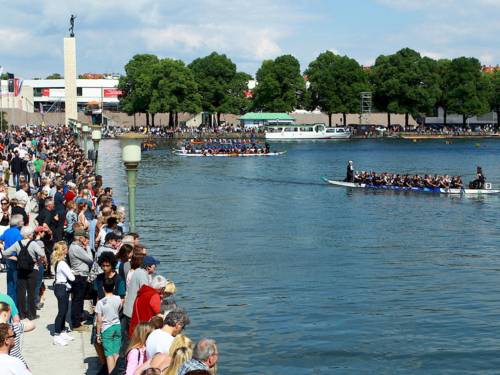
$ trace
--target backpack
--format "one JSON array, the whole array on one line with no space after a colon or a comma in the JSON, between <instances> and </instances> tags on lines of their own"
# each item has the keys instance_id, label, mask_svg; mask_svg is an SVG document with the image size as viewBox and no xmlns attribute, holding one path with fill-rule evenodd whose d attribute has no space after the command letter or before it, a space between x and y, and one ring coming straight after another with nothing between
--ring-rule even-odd
<instances>
[{"instance_id":1,"label":"backpack","mask_svg":"<svg viewBox=\"0 0 500 375\"><path fill-rule=\"evenodd\" d=\"M20 271L29 272L33 271L35 264L35 263L28 250L29 245L31 244L32 240L30 240L25 247L20 240L18 242L21 249L18 254L17 257L17 270Z\"/></svg>"}]
</instances>

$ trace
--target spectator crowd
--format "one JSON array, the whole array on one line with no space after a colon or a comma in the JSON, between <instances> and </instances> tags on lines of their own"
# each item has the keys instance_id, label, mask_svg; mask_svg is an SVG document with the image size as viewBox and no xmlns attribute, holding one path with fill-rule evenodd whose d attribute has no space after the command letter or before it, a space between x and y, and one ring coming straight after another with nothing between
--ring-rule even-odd
<instances>
[{"instance_id":1,"label":"spectator crowd","mask_svg":"<svg viewBox=\"0 0 500 375\"><path fill-rule=\"evenodd\" d=\"M113 189L104 185L105 175L95 175L93 161L88 159L67 127L27 127L14 129L7 133L0 133L0 230L1 270L6 273L7 289L0 292L0 373L17 375L31 374L30 365L24 358L22 345L25 334L35 329L39 313L43 312L46 294L52 292L57 300L57 314L53 317L54 323L52 344L61 347L71 345L77 334L88 331L102 367L97 374L156 375L215 374L218 357L217 343L211 338L202 338L194 344L183 332L190 320L185 310L175 303L176 288L174 283L158 273L159 260L149 254L138 233L129 233L125 219L125 207L117 206L113 196Z\"/></svg>"}]
</instances>

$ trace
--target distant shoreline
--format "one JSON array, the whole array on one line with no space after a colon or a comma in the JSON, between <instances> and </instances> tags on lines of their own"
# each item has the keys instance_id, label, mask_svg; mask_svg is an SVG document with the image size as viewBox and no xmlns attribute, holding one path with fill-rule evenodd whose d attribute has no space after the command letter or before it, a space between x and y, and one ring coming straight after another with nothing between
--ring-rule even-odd
<instances>
[{"instance_id":1,"label":"distant shoreline","mask_svg":"<svg viewBox=\"0 0 500 375\"><path fill-rule=\"evenodd\" d=\"M445 140L460 139L500 139L500 134L496 133L480 134L482 133L458 134L426 134L415 132L405 132L401 133L396 133L388 135L368 134L370 135L354 135L349 139L354 139L358 140L365 139L395 139L418 140L432 140L441 139ZM150 140L175 140L198 139L252 139L265 140L264 133L233 132L221 132L219 133L207 132L197 134L191 133L174 133L172 137L167 138L163 136L150 135Z\"/></svg>"}]
</instances>

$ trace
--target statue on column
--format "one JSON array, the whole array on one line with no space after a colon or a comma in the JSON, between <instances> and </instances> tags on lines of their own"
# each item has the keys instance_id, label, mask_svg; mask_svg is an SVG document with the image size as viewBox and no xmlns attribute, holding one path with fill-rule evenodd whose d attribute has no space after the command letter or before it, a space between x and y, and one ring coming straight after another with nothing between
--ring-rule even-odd
<instances>
[{"instance_id":1,"label":"statue on column","mask_svg":"<svg viewBox=\"0 0 500 375\"><path fill-rule=\"evenodd\" d=\"M70 34L70 37L74 37L74 22L77 17L76 16L72 14L70 18L70 26L69 30Z\"/></svg>"}]
</instances>

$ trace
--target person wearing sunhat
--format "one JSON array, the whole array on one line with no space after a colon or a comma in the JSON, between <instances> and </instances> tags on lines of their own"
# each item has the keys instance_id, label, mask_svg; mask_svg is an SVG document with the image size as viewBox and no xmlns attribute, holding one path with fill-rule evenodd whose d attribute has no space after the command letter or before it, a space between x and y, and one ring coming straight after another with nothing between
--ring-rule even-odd
<instances>
[{"instance_id":1,"label":"person wearing sunhat","mask_svg":"<svg viewBox=\"0 0 500 375\"><path fill-rule=\"evenodd\" d=\"M83 314L84 301L88 286L88 282L87 281L91 267L93 263L93 257L88 245L89 240L87 232L80 228L74 231L74 238L73 242L70 246L68 254L71 266L71 270L75 276L75 279L72 284L71 297L71 322L73 331L81 332L86 331L85 327L81 325Z\"/></svg>"}]
</instances>

